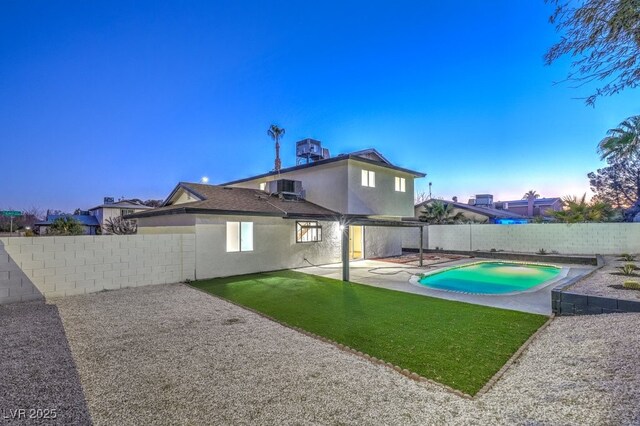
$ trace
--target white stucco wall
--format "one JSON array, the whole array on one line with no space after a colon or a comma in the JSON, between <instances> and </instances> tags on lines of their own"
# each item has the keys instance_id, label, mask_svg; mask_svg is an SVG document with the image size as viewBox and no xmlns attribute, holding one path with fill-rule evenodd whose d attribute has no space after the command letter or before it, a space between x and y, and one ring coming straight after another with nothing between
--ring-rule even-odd
<instances>
[{"instance_id":1,"label":"white stucco wall","mask_svg":"<svg viewBox=\"0 0 640 426\"><path fill-rule=\"evenodd\" d=\"M556 251L563 254L605 254L640 253L640 223L585 223L583 224L538 224L516 225L432 225L425 228L425 240L428 240L428 248L433 250L437 247L450 250L499 250L536 253L541 249L548 251ZM403 248L418 248L418 230L406 229L403 235Z\"/></svg>"},{"instance_id":2,"label":"white stucco wall","mask_svg":"<svg viewBox=\"0 0 640 426\"><path fill-rule=\"evenodd\" d=\"M334 211L346 214L377 215L388 216L412 216L414 207L414 178L411 174L355 160L350 159L283 173L279 178L301 181L307 200ZM376 184L374 188L361 186L361 173L363 169L374 171ZM275 179L278 177L272 176L266 178L262 178L235 184L231 186L259 189L260 183ZM395 176L405 178L405 192L395 192Z\"/></svg>"},{"instance_id":3,"label":"white stucco wall","mask_svg":"<svg viewBox=\"0 0 640 426\"><path fill-rule=\"evenodd\" d=\"M280 218L256 216L222 216L198 215L196 221L196 276L201 279L291 268L310 266L304 259L308 259L312 264L326 264L340 261L340 236L337 222L319 222L323 227L323 238L322 242L304 243L296 243L295 228L296 221ZM226 221L237 221L254 222L254 251L226 253Z\"/></svg>"},{"instance_id":4,"label":"white stucco wall","mask_svg":"<svg viewBox=\"0 0 640 426\"><path fill-rule=\"evenodd\" d=\"M194 278L195 266L195 235L175 235L88 236L40 237L22 237L0 238L0 304L52 297L60 297L142 285L172 283Z\"/></svg>"},{"instance_id":5,"label":"white stucco wall","mask_svg":"<svg viewBox=\"0 0 640 426\"><path fill-rule=\"evenodd\" d=\"M348 214L396 216L405 217L414 216L414 175L354 160L348 160ZM375 187L367 187L362 185L362 170L375 171ZM395 192L395 177L405 178L405 192Z\"/></svg>"},{"instance_id":6,"label":"white stucco wall","mask_svg":"<svg viewBox=\"0 0 640 426\"><path fill-rule=\"evenodd\" d=\"M366 226L364 239L365 243L364 255L366 259L396 256L402 254L402 228L384 227L378 227Z\"/></svg>"}]
</instances>

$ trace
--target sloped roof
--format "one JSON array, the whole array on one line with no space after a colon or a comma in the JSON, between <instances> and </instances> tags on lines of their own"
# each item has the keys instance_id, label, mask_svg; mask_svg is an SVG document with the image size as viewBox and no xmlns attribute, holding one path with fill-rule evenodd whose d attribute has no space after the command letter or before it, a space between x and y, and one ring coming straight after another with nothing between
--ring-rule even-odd
<instances>
[{"instance_id":1,"label":"sloped roof","mask_svg":"<svg viewBox=\"0 0 640 426\"><path fill-rule=\"evenodd\" d=\"M353 152L348 155L350 155L381 162L392 166L394 165L388 160L379 152L373 148L372 148L362 150Z\"/></svg>"},{"instance_id":2,"label":"sloped roof","mask_svg":"<svg viewBox=\"0 0 640 426\"><path fill-rule=\"evenodd\" d=\"M289 172L323 165L341 161L354 160L395 170L413 175L415 177L426 177L425 173L420 172L407 169L393 165L374 149L369 149L347 154L343 154L330 158L309 163L281 169L280 174L285 174ZM275 171L271 171L266 173L261 174L228 182L221 184L221 186L230 185L276 175L280 173ZM362 156L366 153L375 153L382 159L378 161Z\"/></svg>"},{"instance_id":3,"label":"sloped roof","mask_svg":"<svg viewBox=\"0 0 640 426\"><path fill-rule=\"evenodd\" d=\"M235 215L258 215L284 217L298 217L335 218L338 213L304 200L294 201L286 200L274 195L270 195L263 191L254 189L231 187L194 183L180 182L169 196L167 202L180 188L190 192L202 200L173 205L169 204L162 207L142 212L135 213L125 216L129 218L136 218L172 214L199 213Z\"/></svg>"},{"instance_id":4,"label":"sloped roof","mask_svg":"<svg viewBox=\"0 0 640 426\"><path fill-rule=\"evenodd\" d=\"M414 207L421 207L426 205L434 201L441 201L446 204L450 204L457 208L462 210L466 210L474 213L486 216L491 219L499 218L500 219L527 219L526 217L506 210L501 210L492 208L476 206L471 205L452 201L444 200L428 200L417 205Z\"/></svg>"},{"instance_id":5,"label":"sloped roof","mask_svg":"<svg viewBox=\"0 0 640 426\"><path fill-rule=\"evenodd\" d=\"M137 203L130 200L123 200L112 203L99 205L95 207L89 209L89 211L96 210L100 208L113 208L136 209L150 209L154 207L152 207Z\"/></svg>"},{"instance_id":6,"label":"sloped roof","mask_svg":"<svg viewBox=\"0 0 640 426\"><path fill-rule=\"evenodd\" d=\"M48 215L45 221L36 223L35 222L34 226L48 226L52 224L56 219L68 217L74 219L83 225L88 226L100 226L99 222L98 222L96 217L88 215Z\"/></svg>"}]
</instances>

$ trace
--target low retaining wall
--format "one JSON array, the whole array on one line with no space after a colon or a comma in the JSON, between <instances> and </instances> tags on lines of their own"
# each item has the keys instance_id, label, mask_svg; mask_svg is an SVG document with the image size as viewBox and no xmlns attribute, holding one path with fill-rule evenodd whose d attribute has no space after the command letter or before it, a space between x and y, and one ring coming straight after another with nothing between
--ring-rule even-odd
<instances>
[{"instance_id":1,"label":"low retaining wall","mask_svg":"<svg viewBox=\"0 0 640 426\"><path fill-rule=\"evenodd\" d=\"M580 294L553 290L552 293L552 310L555 315L582 315L612 313L640 312L640 302L627 300Z\"/></svg>"},{"instance_id":2,"label":"low retaining wall","mask_svg":"<svg viewBox=\"0 0 640 426\"><path fill-rule=\"evenodd\" d=\"M172 283L194 278L195 264L195 234L175 234L169 235L92 236L38 237L0 237L0 304L74 295L141 285Z\"/></svg>"}]
</instances>

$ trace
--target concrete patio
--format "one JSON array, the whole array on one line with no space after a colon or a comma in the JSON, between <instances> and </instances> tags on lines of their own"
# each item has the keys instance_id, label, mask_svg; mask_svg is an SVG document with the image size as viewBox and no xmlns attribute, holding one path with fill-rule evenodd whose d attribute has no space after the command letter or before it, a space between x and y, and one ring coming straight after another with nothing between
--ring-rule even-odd
<instances>
[{"instance_id":1,"label":"concrete patio","mask_svg":"<svg viewBox=\"0 0 640 426\"><path fill-rule=\"evenodd\" d=\"M350 281L358 283L400 291L451 300L520 311L547 315L551 315L551 290L560 283L551 284L535 291L512 295L486 295L457 293L448 291L432 289L411 283L411 277L423 273L439 269L467 263L476 262L480 259L468 258L421 267L399 264L378 260L359 260L350 262ZM298 271L340 280L342 276L342 263L307 267L298 269ZM570 267L566 280L589 273L593 268L583 265L558 265Z\"/></svg>"}]
</instances>

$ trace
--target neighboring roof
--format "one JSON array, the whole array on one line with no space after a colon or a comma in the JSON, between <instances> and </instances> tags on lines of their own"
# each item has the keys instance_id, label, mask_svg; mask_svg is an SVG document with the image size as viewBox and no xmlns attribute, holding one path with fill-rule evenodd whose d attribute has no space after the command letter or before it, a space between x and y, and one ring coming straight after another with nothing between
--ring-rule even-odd
<instances>
[{"instance_id":1,"label":"neighboring roof","mask_svg":"<svg viewBox=\"0 0 640 426\"><path fill-rule=\"evenodd\" d=\"M113 203L108 204L104 204L94 207L88 210L91 211L96 210L100 208L113 208L136 209L152 209L153 207L148 206L127 200L118 201Z\"/></svg>"},{"instance_id":2,"label":"neighboring roof","mask_svg":"<svg viewBox=\"0 0 640 426\"><path fill-rule=\"evenodd\" d=\"M266 173L250 177L227 182L220 185L223 186L230 185L270 176L287 173L293 171L314 167L341 161L349 160L349 159L375 165L403 172L414 175L416 177L426 177L425 173L415 171L399 167L392 165L378 153L383 161L375 161L361 156L364 151L370 152L377 151L370 149L371 150L358 151L354 153L344 154L323 160L316 161L311 163L299 165L287 168L281 169L279 173L275 171L271 171Z\"/></svg>"},{"instance_id":3,"label":"neighboring roof","mask_svg":"<svg viewBox=\"0 0 640 426\"><path fill-rule=\"evenodd\" d=\"M552 198L539 198L534 200L534 206L551 205L557 202L562 202L561 198L557 197ZM503 203L508 203L509 206L527 206L529 201L525 199L523 200L501 201L499 202Z\"/></svg>"},{"instance_id":4,"label":"neighboring roof","mask_svg":"<svg viewBox=\"0 0 640 426\"><path fill-rule=\"evenodd\" d=\"M74 219L79 222L83 225L88 226L100 226L95 216L85 215L48 215L45 221L33 224L39 226L48 226L52 224L56 219L61 218L68 217Z\"/></svg>"},{"instance_id":5,"label":"neighboring roof","mask_svg":"<svg viewBox=\"0 0 640 426\"><path fill-rule=\"evenodd\" d=\"M476 206L471 205L452 201L444 200L428 200L417 205L414 207L421 207L431 202L436 201L441 201L446 204L452 204L456 208L469 211L474 213L483 215L489 218L512 219L526 219L526 217L506 210L501 210L492 208Z\"/></svg>"},{"instance_id":6,"label":"neighboring roof","mask_svg":"<svg viewBox=\"0 0 640 426\"><path fill-rule=\"evenodd\" d=\"M233 215L256 215L286 217L313 217L317 218L336 217L338 213L304 200L290 201L257 189L218 186L214 185L180 182L168 197L167 202L180 189L187 190L202 200L174 205L167 205L147 211L135 213L125 216L129 218L136 218L156 216L160 215L201 213Z\"/></svg>"}]
</instances>

